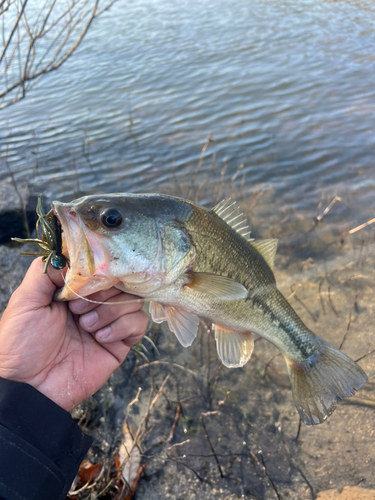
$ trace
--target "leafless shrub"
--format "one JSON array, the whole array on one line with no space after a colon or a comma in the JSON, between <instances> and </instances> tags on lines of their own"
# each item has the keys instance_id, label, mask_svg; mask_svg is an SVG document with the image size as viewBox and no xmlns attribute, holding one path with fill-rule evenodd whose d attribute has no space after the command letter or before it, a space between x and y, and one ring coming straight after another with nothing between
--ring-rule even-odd
<instances>
[{"instance_id":1,"label":"leafless shrub","mask_svg":"<svg viewBox=\"0 0 375 500\"><path fill-rule=\"evenodd\" d=\"M62 3L55 0L46 0L37 4L22 0L0 0L0 27L1 33L0 56L0 109L4 108L23 99L28 91L45 75L59 68L77 49L90 27L93 21L112 6L116 0L68 0Z\"/></svg>"}]
</instances>

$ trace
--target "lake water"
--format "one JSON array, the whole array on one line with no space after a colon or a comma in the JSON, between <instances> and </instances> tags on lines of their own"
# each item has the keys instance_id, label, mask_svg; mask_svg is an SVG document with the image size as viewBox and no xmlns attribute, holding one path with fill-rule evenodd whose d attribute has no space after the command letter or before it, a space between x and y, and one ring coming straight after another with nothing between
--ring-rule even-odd
<instances>
[{"instance_id":1,"label":"lake water","mask_svg":"<svg viewBox=\"0 0 375 500\"><path fill-rule=\"evenodd\" d=\"M137 0L118 3L95 23L77 53L57 71L43 78L24 100L0 112L0 144L2 157L7 152L9 165L19 183L33 185L36 191L45 193L48 198L68 199L81 193L103 191L172 192L176 183L185 186L176 192L210 205L215 197L211 188L219 182L226 188L240 165L244 165L232 183L234 190L242 185L241 195L245 200L260 190L272 191L271 203L279 207L312 211L323 198L327 203L336 195L358 198L366 209L375 205L372 193L375 186L375 85L375 9L371 1L283 1L267 0L230 2L223 0ZM206 151L194 185L201 185L200 192L189 189L208 133L212 135L212 141ZM0 174L2 182L10 177L2 160Z\"/></svg>"}]
</instances>

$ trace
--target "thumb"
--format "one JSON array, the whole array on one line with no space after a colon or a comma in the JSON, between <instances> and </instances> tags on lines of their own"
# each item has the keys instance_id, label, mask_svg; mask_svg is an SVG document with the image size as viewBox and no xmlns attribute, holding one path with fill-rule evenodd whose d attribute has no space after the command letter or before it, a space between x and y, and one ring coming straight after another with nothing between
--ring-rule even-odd
<instances>
[{"instance_id":1,"label":"thumb","mask_svg":"<svg viewBox=\"0 0 375 500\"><path fill-rule=\"evenodd\" d=\"M48 274L43 274L44 264L41 258L37 258L32 262L20 286L14 294L14 299L22 300L29 309L31 305L33 308L46 307L51 303L56 288L62 280L60 271L52 270L54 269L48 270Z\"/></svg>"}]
</instances>

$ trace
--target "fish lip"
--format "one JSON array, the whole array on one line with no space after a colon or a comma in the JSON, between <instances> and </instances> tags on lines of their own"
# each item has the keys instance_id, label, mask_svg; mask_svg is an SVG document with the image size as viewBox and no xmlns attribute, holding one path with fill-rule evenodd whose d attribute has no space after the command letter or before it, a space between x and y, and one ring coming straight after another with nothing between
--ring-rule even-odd
<instances>
[{"instance_id":1,"label":"fish lip","mask_svg":"<svg viewBox=\"0 0 375 500\"><path fill-rule=\"evenodd\" d=\"M119 279L107 273L105 262L107 256L105 250L101 250L101 245L86 227L84 222L76 211L76 202L69 204L56 201L52 203L52 208L53 212L61 224L62 234L62 240L64 255L68 256L70 262L64 279L65 283L62 288L56 290L54 296L54 300L59 301L67 301L85 297L100 290L104 290L116 285Z\"/></svg>"},{"instance_id":2,"label":"fish lip","mask_svg":"<svg viewBox=\"0 0 375 500\"><path fill-rule=\"evenodd\" d=\"M66 251L68 259L70 259L74 253L73 250L72 240L73 240L65 211L69 206L69 213L76 215L72 208L68 205L64 204L60 202L52 202L52 209L54 214L58 220L60 224L62 232L61 234L62 246L66 245Z\"/></svg>"},{"instance_id":3,"label":"fish lip","mask_svg":"<svg viewBox=\"0 0 375 500\"><path fill-rule=\"evenodd\" d=\"M68 268L64 279L65 283L62 288L57 289L54 295L54 300L70 300L70 297L66 298L65 295L69 295L66 283L70 281L70 278L77 265L78 252L81 259L87 260L85 256L82 252L79 252L78 243L80 239L80 235L82 228L76 213L71 205L56 201L52 203L52 209L60 224L62 232L61 237L64 254L69 260Z\"/></svg>"}]
</instances>

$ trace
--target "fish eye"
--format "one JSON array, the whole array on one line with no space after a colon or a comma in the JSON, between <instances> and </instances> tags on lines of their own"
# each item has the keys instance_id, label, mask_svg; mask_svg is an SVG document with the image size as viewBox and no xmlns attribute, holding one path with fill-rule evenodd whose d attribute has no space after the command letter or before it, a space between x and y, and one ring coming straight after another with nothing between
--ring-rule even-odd
<instances>
[{"instance_id":1,"label":"fish eye","mask_svg":"<svg viewBox=\"0 0 375 500\"><path fill-rule=\"evenodd\" d=\"M103 225L109 228L116 228L120 226L122 222L123 218L121 213L120 212L117 208L107 208L101 212L100 217L101 221Z\"/></svg>"}]
</instances>

